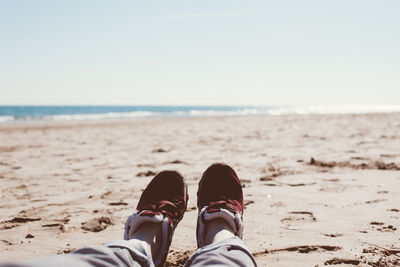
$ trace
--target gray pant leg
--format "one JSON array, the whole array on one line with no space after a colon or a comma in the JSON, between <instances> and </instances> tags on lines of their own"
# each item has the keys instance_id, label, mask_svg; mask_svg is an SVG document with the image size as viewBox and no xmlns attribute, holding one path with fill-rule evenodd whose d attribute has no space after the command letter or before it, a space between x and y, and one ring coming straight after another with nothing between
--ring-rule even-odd
<instances>
[{"instance_id":1,"label":"gray pant leg","mask_svg":"<svg viewBox=\"0 0 400 267\"><path fill-rule=\"evenodd\" d=\"M147 254L141 245L133 240L126 241L122 240L107 244L106 246L95 246L83 248L69 254L58 255L37 260L31 262L19 264L0 264L0 267L48 267L52 266L61 267L73 266L80 267L126 267L130 266L137 267L143 266L144 267L154 267L153 261Z\"/></svg>"},{"instance_id":2,"label":"gray pant leg","mask_svg":"<svg viewBox=\"0 0 400 267\"><path fill-rule=\"evenodd\" d=\"M257 265L254 258L245 245L241 239L237 237L234 237L217 243L211 244L199 249L189 258L185 264L186 267L209 266L215 267L230 266L257 267Z\"/></svg>"}]
</instances>

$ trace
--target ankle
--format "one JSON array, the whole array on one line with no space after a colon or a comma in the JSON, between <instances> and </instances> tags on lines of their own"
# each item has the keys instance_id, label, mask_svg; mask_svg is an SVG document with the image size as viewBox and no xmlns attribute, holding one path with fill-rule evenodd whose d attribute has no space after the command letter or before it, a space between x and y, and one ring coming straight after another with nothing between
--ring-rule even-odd
<instances>
[{"instance_id":1,"label":"ankle","mask_svg":"<svg viewBox=\"0 0 400 267\"><path fill-rule=\"evenodd\" d=\"M207 225L203 246L222 241L230 238L235 236L234 232L233 231L225 220L221 219L217 219L210 221Z\"/></svg>"},{"instance_id":2,"label":"ankle","mask_svg":"<svg viewBox=\"0 0 400 267\"><path fill-rule=\"evenodd\" d=\"M131 239L134 239L139 241L145 250L147 254L153 258L158 255L160 247L161 230L160 225L159 223L146 223L142 225L138 228L138 229L131 237Z\"/></svg>"}]
</instances>

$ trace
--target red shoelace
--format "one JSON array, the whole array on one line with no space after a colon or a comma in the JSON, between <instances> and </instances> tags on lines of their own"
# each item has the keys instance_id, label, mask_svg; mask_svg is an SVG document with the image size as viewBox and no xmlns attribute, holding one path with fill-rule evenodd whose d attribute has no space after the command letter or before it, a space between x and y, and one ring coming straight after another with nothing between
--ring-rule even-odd
<instances>
[{"instance_id":1,"label":"red shoelace","mask_svg":"<svg viewBox=\"0 0 400 267\"><path fill-rule=\"evenodd\" d=\"M166 200L162 200L158 202L151 204L145 204L140 208L143 210L149 211L149 213L146 212L142 215L153 215L157 213L159 213L167 217L170 221L171 222L176 223L181 219L182 215L183 214L180 214L178 206L174 203Z\"/></svg>"}]
</instances>

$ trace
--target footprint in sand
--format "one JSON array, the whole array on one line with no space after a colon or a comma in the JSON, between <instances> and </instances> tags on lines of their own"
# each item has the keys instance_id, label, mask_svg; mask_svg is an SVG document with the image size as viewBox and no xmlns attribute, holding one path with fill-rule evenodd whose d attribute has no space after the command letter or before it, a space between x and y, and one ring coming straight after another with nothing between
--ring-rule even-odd
<instances>
[{"instance_id":1,"label":"footprint in sand","mask_svg":"<svg viewBox=\"0 0 400 267\"><path fill-rule=\"evenodd\" d=\"M293 227L295 226L306 223L311 223L316 221L316 219L312 212L304 211L292 211L294 212L289 212L290 216L281 219L281 223L287 226L288 228L289 229L294 230L298 230L298 228Z\"/></svg>"}]
</instances>

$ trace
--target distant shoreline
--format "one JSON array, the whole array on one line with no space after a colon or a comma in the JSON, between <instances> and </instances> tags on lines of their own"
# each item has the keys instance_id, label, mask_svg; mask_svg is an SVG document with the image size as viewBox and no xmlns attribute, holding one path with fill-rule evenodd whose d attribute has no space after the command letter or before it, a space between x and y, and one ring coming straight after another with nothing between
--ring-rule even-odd
<instances>
[{"instance_id":1,"label":"distant shoreline","mask_svg":"<svg viewBox=\"0 0 400 267\"><path fill-rule=\"evenodd\" d=\"M400 116L400 112L392 112L380 113L375 113L343 114L290 114L270 115L266 114L244 115L230 115L208 116L196 116L162 117L162 116L123 118L114 118L91 120L45 120L41 119L21 120L0 123L0 131L12 131L20 129L40 129L73 128L84 128L88 127L92 128L105 127L114 127L134 125L138 123L151 124L155 124L163 123L167 121L173 123L190 123L195 122L207 124L210 121L215 121L215 119L223 121L232 119L235 120L240 120L247 117L250 120L254 121L273 120L280 120L285 121L289 120L300 121L304 119L307 120L313 118L319 120L335 120L341 118L360 118L370 119L386 117Z\"/></svg>"},{"instance_id":2,"label":"distant shoreline","mask_svg":"<svg viewBox=\"0 0 400 267\"><path fill-rule=\"evenodd\" d=\"M160 117L203 117L226 116L257 115L283 115L336 114L359 114L382 113L393 113L400 112L400 105L336 105L324 106L319 106L250 106L0 106L0 124L17 122L32 121L85 121L94 120L117 119Z\"/></svg>"}]
</instances>

